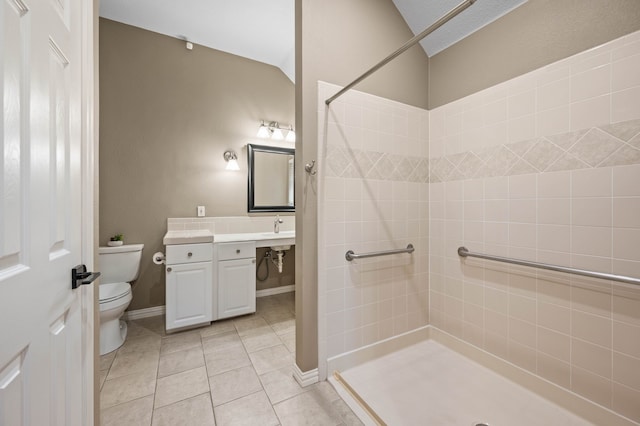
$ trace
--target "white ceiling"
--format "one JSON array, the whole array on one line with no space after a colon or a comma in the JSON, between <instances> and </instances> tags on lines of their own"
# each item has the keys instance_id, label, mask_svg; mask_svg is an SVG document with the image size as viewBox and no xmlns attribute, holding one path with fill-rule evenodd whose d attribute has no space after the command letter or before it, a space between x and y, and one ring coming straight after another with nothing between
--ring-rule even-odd
<instances>
[{"instance_id":1,"label":"white ceiling","mask_svg":"<svg viewBox=\"0 0 640 426\"><path fill-rule=\"evenodd\" d=\"M252 59L278 67L294 82L294 0L100 0L100 16L106 18L155 32L190 41L197 45L201 45ZM428 56L434 55L524 3L527 0L478 0L471 7L424 39L421 44ZM461 0L392 0L415 35L419 33L458 4Z\"/></svg>"},{"instance_id":2,"label":"white ceiling","mask_svg":"<svg viewBox=\"0 0 640 426\"><path fill-rule=\"evenodd\" d=\"M100 0L100 16L109 19L170 36L187 40L196 44L235 54L278 67L293 81L294 77L294 56L295 30L294 0Z\"/></svg>"},{"instance_id":3,"label":"white ceiling","mask_svg":"<svg viewBox=\"0 0 640 426\"><path fill-rule=\"evenodd\" d=\"M431 57L499 18L527 1L528 0L477 0L474 4L434 32L423 39L420 43L427 55ZM418 34L459 4L462 0L392 0L414 34Z\"/></svg>"}]
</instances>

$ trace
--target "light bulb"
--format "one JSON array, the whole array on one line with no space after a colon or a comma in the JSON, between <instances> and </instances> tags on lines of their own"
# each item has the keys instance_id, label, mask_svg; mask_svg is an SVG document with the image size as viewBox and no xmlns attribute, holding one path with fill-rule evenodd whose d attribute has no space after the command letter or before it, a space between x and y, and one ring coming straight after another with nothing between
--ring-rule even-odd
<instances>
[{"instance_id":1,"label":"light bulb","mask_svg":"<svg viewBox=\"0 0 640 426\"><path fill-rule=\"evenodd\" d=\"M284 138L282 131L278 128L277 127L273 129L271 137L274 140L283 140Z\"/></svg>"},{"instance_id":2,"label":"light bulb","mask_svg":"<svg viewBox=\"0 0 640 426\"><path fill-rule=\"evenodd\" d=\"M259 128L258 132L257 133L257 137L262 138L269 138L269 134L270 136L268 129L265 125L266 124L262 123Z\"/></svg>"},{"instance_id":3,"label":"light bulb","mask_svg":"<svg viewBox=\"0 0 640 426\"><path fill-rule=\"evenodd\" d=\"M291 128L288 132L286 138L284 139L288 142L295 142L296 140L296 135L293 129Z\"/></svg>"},{"instance_id":4,"label":"light bulb","mask_svg":"<svg viewBox=\"0 0 640 426\"><path fill-rule=\"evenodd\" d=\"M229 159L227 163L226 170L235 171L236 171L240 170L239 165L236 159Z\"/></svg>"}]
</instances>

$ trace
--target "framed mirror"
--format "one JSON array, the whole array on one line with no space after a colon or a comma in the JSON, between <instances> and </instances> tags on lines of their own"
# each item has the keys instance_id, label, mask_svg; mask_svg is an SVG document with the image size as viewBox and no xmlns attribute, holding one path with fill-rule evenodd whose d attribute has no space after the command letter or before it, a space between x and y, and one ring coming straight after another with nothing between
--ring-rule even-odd
<instances>
[{"instance_id":1,"label":"framed mirror","mask_svg":"<svg viewBox=\"0 0 640 426\"><path fill-rule=\"evenodd\" d=\"M248 144L248 212L295 212L294 189L294 161L295 149Z\"/></svg>"}]
</instances>

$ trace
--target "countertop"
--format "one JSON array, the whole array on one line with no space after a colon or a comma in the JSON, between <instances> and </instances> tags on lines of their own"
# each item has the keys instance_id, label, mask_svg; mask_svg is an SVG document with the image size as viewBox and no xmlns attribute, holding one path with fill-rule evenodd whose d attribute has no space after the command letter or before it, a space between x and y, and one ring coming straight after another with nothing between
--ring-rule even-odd
<instances>
[{"instance_id":1,"label":"countertop","mask_svg":"<svg viewBox=\"0 0 640 426\"><path fill-rule=\"evenodd\" d=\"M163 244L166 245L184 244L199 243L208 243L213 242L214 236L209 230L173 230L166 233L163 239Z\"/></svg>"},{"instance_id":2,"label":"countertop","mask_svg":"<svg viewBox=\"0 0 640 426\"><path fill-rule=\"evenodd\" d=\"M166 233L163 239L163 244L166 245L215 242L213 243L222 243L252 241L256 241L256 247L265 247L289 245L295 245L295 231L282 231L278 233L271 232L253 233L217 234L213 234L208 230L173 230Z\"/></svg>"}]
</instances>

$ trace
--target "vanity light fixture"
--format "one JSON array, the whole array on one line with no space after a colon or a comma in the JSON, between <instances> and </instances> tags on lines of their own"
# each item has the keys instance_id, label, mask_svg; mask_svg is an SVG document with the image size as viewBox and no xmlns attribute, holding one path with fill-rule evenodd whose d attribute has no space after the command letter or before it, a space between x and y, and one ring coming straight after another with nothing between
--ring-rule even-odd
<instances>
[{"instance_id":1,"label":"vanity light fixture","mask_svg":"<svg viewBox=\"0 0 640 426\"><path fill-rule=\"evenodd\" d=\"M267 139L269 138L275 140L285 140L288 142L295 142L295 133L291 125L285 127L281 127L278 122L272 121L267 124L262 120L257 133L257 137ZM286 139L283 131L286 131Z\"/></svg>"},{"instance_id":2,"label":"vanity light fixture","mask_svg":"<svg viewBox=\"0 0 640 426\"><path fill-rule=\"evenodd\" d=\"M223 155L226 162L227 162L226 169L226 170L230 170L235 171L240 170L239 165L237 159L237 154L233 151L225 151Z\"/></svg>"}]
</instances>

